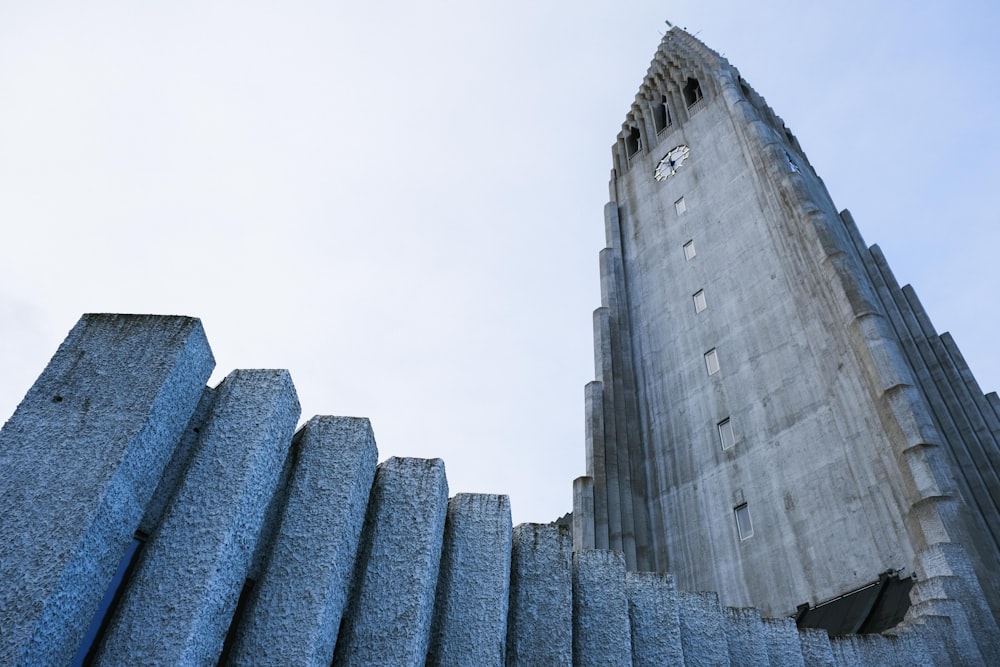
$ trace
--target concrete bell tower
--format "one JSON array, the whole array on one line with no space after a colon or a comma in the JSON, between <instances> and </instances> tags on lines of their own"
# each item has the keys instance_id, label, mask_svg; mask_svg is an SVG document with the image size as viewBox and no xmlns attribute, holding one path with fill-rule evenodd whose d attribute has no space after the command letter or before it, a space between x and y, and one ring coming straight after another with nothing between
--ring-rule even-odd
<instances>
[{"instance_id":1,"label":"concrete bell tower","mask_svg":"<svg viewBox=\"0 0 1000 667\"><path fill-rule=\"evenodd\" d=\"M849 213L839 211L790 130L725 59L679 28L672 28L661 43L613 147L613 167L605 216L607 246L600 254L601 304L594 316L596 379L586 387L587 476L575 481L574 547L622 550L630 569L671 571L681 590L715 590L729 606L758 606L765 615L787 616L866 586L887 574L912 579L907 620L938 614L965 618L972 629L996 633L995 615L1000 608L1000 445L1000 400L982 393L949 336L936 334L910 287L900 288L877 247L867 248Z\"/></svg>"}]
</instances>

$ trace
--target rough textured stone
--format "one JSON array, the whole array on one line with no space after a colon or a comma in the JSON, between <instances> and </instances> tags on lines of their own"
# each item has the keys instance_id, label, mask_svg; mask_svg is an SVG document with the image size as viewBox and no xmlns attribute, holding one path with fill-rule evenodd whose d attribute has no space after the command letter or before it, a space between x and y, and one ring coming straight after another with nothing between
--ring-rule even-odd
<instances>
[{"instance_id":1,"label":"rough textured stone","mask_svg":"<svg viewBox=\"0 0 1000 667\"><path fill-rule=\"evenodd\" d=\"M578 666L595 665L632 665L632 652L629 621L629 607L626 588L624 555L619 552L600 550L579 551L573 555L573 664Z\"/></svg>"},{"instance_id":2,"label":"rough textured stone","mask_svg":"<svg viewBox=\"0 0 1000 667\"><path fill-rule=\"evenodd\" d=\"M717 593L711 592L683 592L678 595L678 604L681 640L685 664L689 667L729 666L728 647L724 631L723 616Z\"/></svg>"},{"instance_id":3,"label":"rough textured stone","mask_svg":"<svg viewBox=\"0 0 1000 667\"><path fill-rule=\"evenodd\" d=\"M332 661L338 629L347 599L377 459L375 440L368 419L345 417L314 417L298 433L293 444L294 459L289 486L264 572L251 593L230 654L230 665L329 665Z\"/></svg>"},{"instance_id":4,"label":"rough textured stone","mask_svg":"<svg viewBox=\"0 0 1000 667\"><path fill-rule=\"evenodd\" d=\"M247 574L266 507L269 502L299 415L299 405L288 371L242 370L232 372L219 387L213 411L200 433L201 440L182 483L165 512L163 520L146 545L105 636L98 657L99 664L208 664L217 661Z\"/></svg>"},{"instance_id":5,"label":"rough textured stone","mask_svg":"<svg viewBox=\"0 0 1000 667\"><path fill-rule=\"evenodd\" d=\"M724 625L729 651L730 663L735 667L755 667L768 663L767 638L759 612L755 609L743 608L724 608Z\"/></svg>"},{"instance_id":6,"label":"rough textured stone","mask_svg":"<svg viewBox=\"0 0 1000 667\"><path fill-rule=\"evenodd\" d=\"M802 654L801 641L794 620L786 618L782 619L767 618L762 621L766 640L767 655L771 665L777 667L804 667L804 659Z\"/></svg>"},{"instance_id":7,"label":"rough textured stone","mask_svg":"<svg viewBox=\"0 0 1000 667\"><path fill-rule=\"evenodd\" d=\"M506 495L459 494L449 500L427 665L472 665L483 666L504 664L509 591L512 532L510 502Z\"/></svg>"},{"instance_id":8,"label":"rough textured stone","mask_svg":"<svg viewBox=\"0 0 1000 667\"><path fill-rule=\"evenodd\" d=\"M572 591L572 541L568 527L549 524L520 524L513 529L510 594L506 656L508 665L572 665L573 596Z\"/></svg>"},{"instance_id":9,"label":"rough textured stone","mask_svg":"<svg viewBox=\"0 0 1000 667\"><path fill-rule=\"evenodd\" d=\"M799 630L800 647L805 667L834 667L835 663L828 633L824 630L810 629Z\"/></svg>"},{"instance_id":10,"label":"rough textured stone","mask_svg":"<svg viewBox=\"0 0 1000 667\"><path fill-rule=\"evenodd\" d=\"M447 485L443 463L439 458L430 460L393 457L378 466L369 502L351 601L342 623L335 652L334 665L422 665L427 653L447 510Z\"/></svg>"},{"instance_id":11,"label":"rough textured stone","mask_svg":"<svg viewBox=\"0 0 1000 667\"><path fill-rule=\"evenodd\" d=\"M194 318L135 315L83 315L0 433L0 633L0 664L65 665L72 657L139 523L147 504L215 365L200 322Z\"/></svg>"},{"instance_id":12,"label":"rough textured stone","mask_svg":"<svg viewBox=\"0 0 1000 667\"><path fill-rule=\"evenodd\" d=\"M684 661L680 633L677 596L672 576L665 573L641 572L627 572L626 585L629 602L630 630L632 644L633 664L637 667L658 667L664 665L683 665Z\"/></svg>"}]
</instances>

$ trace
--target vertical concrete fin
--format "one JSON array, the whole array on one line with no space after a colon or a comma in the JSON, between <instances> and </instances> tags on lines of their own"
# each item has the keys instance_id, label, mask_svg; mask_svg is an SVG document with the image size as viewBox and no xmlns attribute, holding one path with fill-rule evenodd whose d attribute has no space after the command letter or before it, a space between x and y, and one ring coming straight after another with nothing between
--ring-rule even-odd
<instances>
[{"instance_id":1,"label":"vertical concrete fin","mask_svg":"<svg viewBox=\"0 0 1000 667\"><path fill-rule=\"evenodd\" d=\"M573 548L574 552L595 548L594 482L592 477L582 476L574 479L573 490Z\"/></svg>"},{"instance_id":2,"label":"vertical concrete fin","mask_svg":"<svg viewBox=\"0 0 1000 667\"><path fill-rule=\"evenodd\" d=\"M513 529L510 593L506 649L507 665L525 665L568 666L572 664L573 647L572 543L568 527L551 524L520 524Z\"/></svg>"},{"instance_id":3,"label":"vertical concrete fin","mask_svg":"<svg viewBox=\"0 0 1000 667\"><path fill-rule=\"evenodd\" d=\"M725 636L722 610L717 593L712 592L682 592L678 596L681 644L686 665L715 665L721 667L728 667L730 663L728 655L728 644Z\"/></svg>"},{"instance_id":4,"label":"vertical concrete fin","mask_svg":"<svg viewBox=\"0 0 1000 667\"><path fill-rule=\"evenodd\" d=\"M578 666L632 665L632 652L629 621L629 608L626 590L626 573L624 556L621 552L601 550L577 551L573 556L573 665Z\"/></svg>"},{"instance_id":5,"label":"vertical concrete fin","mask_svg":"<svg viewBox=\"0 0 1000 667\"><path fill-rule=\"evenodd\" d=\"M585 393L587 473L593 479L594 517L594 547L602 549L609 548L609 537L607 477L605 461L606 454L603 397L603 385L599 380L586 384Z\"/></svg>"},{"instance_id":6,"label":"vertical concrete fin","mask_svg":"<svg viewBox=\"0 0 1000 667\"><path fill-rule=\"evenodd\" d=\"M619 436L621 432L617 427L617 414L615 408L615 378L612 349L612 328L610 308L603 307L595 311L595 354L600 365L597 372L602 388L602 408L604 431L604 460L606 480L606 501L608 520L608 548L614 550L623 550L622 533L621 478L619 468Z\"/></svg>"},{"instance_id":7,"label":"vertical concrete fin","mask_svg":"<svg viewBox=\"0 0 1000 667\"><path fill-rule=\"evenodd\" d=\"M629 603L630 632L632 644L633 664L637 667L656 667L664 665L683 665L684 661L680 631L678 601L673 579L670 574L649 572L628 572L626 576L626 586Z\"/></svg>"},{"instance_id":8,"label":"vertical concrete fin","mask_svg":"<svg viewBox=\"0 0 1000 667\"><path fill-rule=\"evenodd\" d=\"M261 577L254 587L237 629L229 664L248 665L278 665L291 664L328 665L332 662L337 633L347 600L377 460L377 448L369 421L364 418L316 416L306 423L296 436L293 463L286 496L279 514L277 530Z\"/></svg>"},{"instance_id":9,"label":"vertical concrete fin","mask_svg":"<svg viewBox=\"0 0 1000 667\"><path fill-rule=\"evenodd\" d=\"M221 383L212 413L201 432L197 451L156 532L150 538L101 645L98 661L107 664L205 664L217 661L251 563L259 532L299 415L299 404L288 372L275 370L236 370Z\"/></svg>"},{"instance_id":10,"label":"vertical concrete fin","mask_svg":"<svg viewBox=\"0 0 1000 667\"><path fill-rule=\"evenodd\" d=\"M0 604L0 664L69 664L137 527L215 365L200 321L186 317L134 315L83 315L0 432Z\"/></svg>"},{"instance_id":11,"label":"vertical concrete fin","mask_svg":"<svg viewBox=\"0 0 1000 667\"><path fill-rule=\"evenodd\" d=\"M426 665L474 665L503 667L504 663L509 594L512 529L510 502L506 495L474 494L459 494L449 500L430 642Z\"/></svg>"},{"instance_id":12,"label":"vertical concrete fin","mask_svg":"<svg viewBox=\"0 0 1000 667\"><path fill-rule=\"evenodd\" d=\"M447 510L448 492L444 464L440 459L421 459L392 457L378 466L372 488L350 602L342 622L333 660L335 665L364 665L383 664L406 665L423 664L427 655Z\"/></svg>"}]
</instances>

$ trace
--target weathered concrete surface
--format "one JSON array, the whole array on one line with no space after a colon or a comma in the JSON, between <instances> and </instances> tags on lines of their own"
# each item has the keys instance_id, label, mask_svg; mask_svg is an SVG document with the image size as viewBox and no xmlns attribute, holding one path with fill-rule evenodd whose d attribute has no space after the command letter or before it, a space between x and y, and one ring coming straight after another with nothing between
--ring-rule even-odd
<instances>
[{"instance_id":1,"label":"weathered concrete surface","mask_svg":"<svg viewBox=\"0 0 1000 667\"><path fill-rule=\"evenodd\" d=\"M190 465L156 532L149 539L100 647L97 664L211 664L217 661L250 565L260 528L299 415L299 404L288 371L240 370L232 372L218 388L214 407L200 434L201 439Z\"/></svg>"},{"instance_id":2,"label":"weathered concrete surface","mask_svg":"<svg viewBox=\"0 0 1000 667\"><path fill-rule=\"evenodd\" d=\"M426 665L455 665L500 666L504 665L509 592L512 533L510 502L507 496L483 494L459 494L449 500L430 642Z\"/></svg>"},{"instance_id":3,"label":"weathered concrete surface","mask_svg":"<svg viewBox=\"0 0 1000 667\"><path fill-rule=\"evenodd\" d=\"M0 663L7 665L63 665L70 661L141 519L146 506L211 373L214 361L200 322L195 318L135 315L83 315L0 433L0 598Z\"/></svg>"},{"instance_id":4,"label":"weathered concrete surface","mask_svg":"<svg viewBox=\"0 0 1000 667\"><path fill-rule=\"evenodd\" d=\"M443 462L439 458L430 460L393 457L378 466L369 502L351 601L343 620L335 651L334 665L422 665L427 653L447 510L447 484Z\"/></svg>"},{"instance_id":5,"label":"weathered concrete surface","mask_svg":"<svg viewBox=\"0 0 1000 667\"><path fill-rule=\"evenodd\" d=\"M572 514L573 528L573 552L596 548L595 535L594 488L594 478L587 476L582 476L575 479L573 483L573 510Z\"/></svg>"},{"instance_id":6,"label":"weathered concrete surface","mask_svg":"<svg viewBox=\"0 0 1000 667\"><path fill-rule=\"evenodd\" d=\"M664 665L684 665L684 658L681 641L677 594L674 585L673 577L669 574L648 572L627 572L626 585L629 603L630 631L632 644L633 664L637 667L658 667Z\"/></svg>"},{"instance_id":7,"label":"weathered concrete surface","mask_svg":"<svg viewBox=\"0 0 1000 667\"><path fill-rule=\"evenodd\" d=\"M768 663L767 638L759 612L755 609L749 608L724 608L724 627L728 645L730 662L733 667L755 667Z\"/></svg>"},{"instance_id":8,"label":"weathered concrete surface","mask_svg":"<svg viewBox=\"0 0 1000 667\"><path fill-rule=\"evenodd\" d=\"M801 641L794 620L787 618L776 619L772 618L763 619L767 656L771 665L779 665L783 667L804 667L804 659L802 653Z\"/></svg>"},{"instance_id":9,"label":"weathered concrete surface","mask_svg":"<svg viewBox=\"0 0 1000 667\"><path fill-rule=\"evenodd\" d=\"M836 667L828 633L824 630L812 629L804 629L799 631L800 649L805 667Z\"/></svg>"},{"instance_id":10,"label":"weathered concrete surface","mask_svg":"<svg viewBox=\"0 0 1000 667\"><path fill-rule=\"evenodd\" d=\"M711 592L683 592L678 595L678 606L680 625L680 632L685 665L689 667L726 667L730 665L722 611L717 593Z\"/></svg>"},{"instance_id":11,"label":"weathered concrete surface","mask_svg":"<svg viewBox=\"0 0 1000 667\"><path fill-rule=\"evenodd\" d=\"M506 657L508 665L571 665L573 656L572 540L568 527L549 524L520 524L513 529L510 595Z\"/></svg>"},{"instance_id":12,"label":"weathered concrete surface","mask_svg":"<svg viewBox=\"0 0 1000 667\"><path fill-rule=\"evenodd\" d=\"M577 666L632 665L632 649L630 633L628 597L626 593L625 562L624 555L620 552L601 550L576 551L573 555L573 664Z\"/></svg>"},{"instance_id":13,"label":"weathered concrete surface","mask_svg":"<svg viewBox=\"0 0 1000 667\"><path fill-rule=\"evenodd\" d=\"M237 631L228 662L235 665L331 665L338 630L347 600L377 459L377 449L369 420L360 418L316 416L306 423L296 436L293 447L294 461L284 506L279 513L279 524L263 574L252 592Z\"/></svg>"}]
</instances>

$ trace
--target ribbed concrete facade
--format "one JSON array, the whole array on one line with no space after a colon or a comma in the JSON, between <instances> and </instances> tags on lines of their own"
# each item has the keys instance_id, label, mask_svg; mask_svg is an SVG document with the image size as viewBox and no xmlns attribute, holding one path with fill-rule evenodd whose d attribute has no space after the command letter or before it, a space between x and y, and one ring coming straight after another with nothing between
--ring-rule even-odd
<instances>
[{"instance_id":1,"label":"ribbed concrete facade","mask_svg":"<svg viewBox=\"0 0 1000 667\"><path fill-rule=\"evenodd\" d=\"M583 525L576 547L622 549L629 569L670 571L680 591L717 590L724 605L759 608L766 616L791 616L803 604L816 605L865 586L889 570L916 578L908 620L945 614L980 637L995 637L1000 604L1000 542L997 537L1000 450L995 395L984 396L950 337L937 335L910 288L900 288L877 247L867 248L849 214L837 210L792 133L724 58L676 27L665 35L613 149L611 200L605 210L607 248L600 253L601 305L594 313L596 380L586 387L587 477L575 482L575 523ZM996 656L997 641L981 639Z\"/></svg>"},{"instance_id":2,"label":"ribbed concrete facade","mask_svg":"<svg viewBox=\"0 0 1000 667\"><path fill-rule=\"evenodd\" d=\"M746 665L973 664L981 659L974 642L959 645L949 618L900 630L898 636L833 641L822 631L797 632L791 619L762 619L755 610L723 608L714 592L678 592L670 574L627 572L622 551L574 550L568 526L512 523L506 496L462 493L449 499L443 461L391 458L380 464L368 420L348 417L312 417L293 435L299 405L287 371L235 370L216 389L203 388L214 362L197 319L174 317L91 315L83 317L0 434L4 577L0 582L0 662L6 665L152 665L664 665Z\"/></svg>"}]
</instances>

